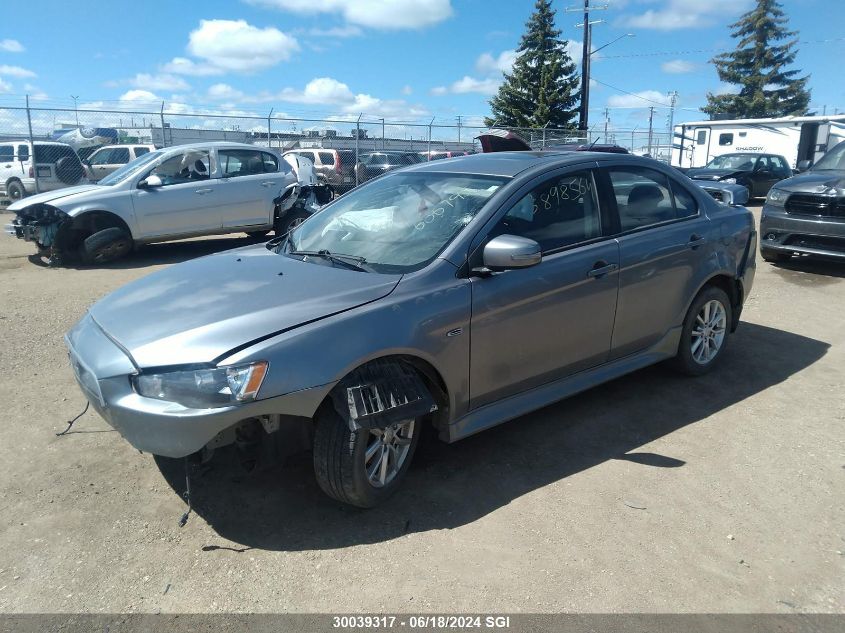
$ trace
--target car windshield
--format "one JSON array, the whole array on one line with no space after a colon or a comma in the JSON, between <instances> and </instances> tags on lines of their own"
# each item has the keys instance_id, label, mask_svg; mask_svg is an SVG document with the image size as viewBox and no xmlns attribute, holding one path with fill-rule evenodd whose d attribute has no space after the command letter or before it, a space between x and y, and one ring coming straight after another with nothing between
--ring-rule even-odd
<instances>
[{"instance_id":1,"label":"car windshield","mask_svg":"<svg viewBox=\"0 0 845 633\"><path fill-rule=\"evenodd\" d=\"M812 168L813 171L822 170L828 170L845 171L845 142L841 142L825 154Z\"/></svg>"},{"instance_id":2,"label":"car windshield","mask_svg":"<svg viewBox=\"0 0 845 633\"><path fill-rule=\"evenodd\" d=\"M156 150L142 155L119 168L103 179L99 180L97 184L109 186L114 185L122 181L126 178L134 174L144 166L157 160L164 152L164 150Z\"/></svg>"},{"instance_id":3,"label":"car windshield","mask_svg":"<svg viewBox=\"0 0 845 633\"><path fill-rule=\"evenodd\" d=\"M306 251L359 258L368 270L386 273L404 273L419 269L431 262L480 210L491 196L506 182L507 178L460 174L438 173L400 173L386 176L347 194L307 220L292 233L284 249L287 253Z\"/></svg>"},{"instance_id":4,"label":"car windshield","mask_svg":"<svg viewBox=\"0 0 845 633\"><path fill-rule=\"evenodd\" d=\"M707 168L718 169L752 170L756 161L757 156L753 154L730 154L716 157L709 162L706 166Z\"/></svg>"}]
</instances>

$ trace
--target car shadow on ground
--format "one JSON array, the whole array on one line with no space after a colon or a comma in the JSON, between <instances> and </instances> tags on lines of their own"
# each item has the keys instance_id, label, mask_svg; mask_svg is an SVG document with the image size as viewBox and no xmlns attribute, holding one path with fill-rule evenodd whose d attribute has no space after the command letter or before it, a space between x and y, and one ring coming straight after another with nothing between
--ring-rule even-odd
<instances>
[{"instance_id":1,"label":"car shadow on ground","mask_svg":"<svg viewBox=\"0 0 845 633\"><path fill-rule=\"evenodd\" d=\"M310 454L295 456L279 467L253 476L240 475L234 466L215 467L192 481L194 509L222 538L247 547L274 550L300 550L334 548L387 541L411 532L454 528L473 522L525 494L612 459L622 459L648 467L684 468L683 459L636 449L688 425L704 422L709 417L785 380L822 358L829 347L827 343L768 327L743 322L725 353L720 366L707 376L696 378L683 377L662 366L650 367L449 446L434 440L419 453L400 491L380 507L368 510L347 507L325 496L315 483ZM174 491L181 495L185 488L182 460L155 460ZM228 543L210 543L203 550L212 552Z\"/></svg>"},{"instance_id":2,"label":"car shadow on ground","mask_svg":"<svg viewBox=\"0 0 845 633\"><path fill-rule=\"evenodd\" d=\"M81 270L102 269L124 270L144 268L152 266L176 264L199 257L245 246L266 243L273 235L265 237L252 237L245 235L234 237L217 237L141 245L125 257L110 263L98 265L84 265L77 258L68 257L61 267ZM46 267L50 266L46 259L36 253L28 256L29 261L37 266Z\"/></svg>"}]
</instances>

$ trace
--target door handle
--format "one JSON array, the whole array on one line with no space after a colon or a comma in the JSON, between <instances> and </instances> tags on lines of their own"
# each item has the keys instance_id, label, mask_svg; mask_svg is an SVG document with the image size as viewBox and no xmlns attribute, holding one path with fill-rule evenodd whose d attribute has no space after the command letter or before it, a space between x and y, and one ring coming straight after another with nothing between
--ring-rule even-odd
<instances>
[{"instance_id":1,"label":"door handle","mask_svg":"<svg viewBox=\"0 0 845 633\"><path fill-rule=\"evenodd\" d=\"M697 234L694 234L689 237L688 246L694 250L701 246L705 242L705 238Z\"/></svg>"},{"instance_id":2,"label":"door handle","mask_svg":"<svg viewBox=\"0 0 845 633\"><path fill-rule=\"evenodd\" d=\"M202 195L212 192L214 190L211 188L201 188L203 189L199 189L195 190L195 193Z\"/></svg>"},{"instance_id":3,"label":"door handle","mask_svg":"<svg viewBox=\"0 0 845 633\"><path fill-rule=\"evenodd\" d=\"M595 263L593 268L587 273L587 277L592 278L600 278L618 269L618 265L614 263L609 264L604 261L599 261Z\"/></svg>"},{"instance_id":4,"label":"door handle","mask_svg":"<svg viewBox=\"0 0 845 633\"><path fill-rule=\"evenodd\" d=\"M276 184L275 182L271 181L266 181L260 183L262 187L270 187Z\"/></svg>"}]
</instances>

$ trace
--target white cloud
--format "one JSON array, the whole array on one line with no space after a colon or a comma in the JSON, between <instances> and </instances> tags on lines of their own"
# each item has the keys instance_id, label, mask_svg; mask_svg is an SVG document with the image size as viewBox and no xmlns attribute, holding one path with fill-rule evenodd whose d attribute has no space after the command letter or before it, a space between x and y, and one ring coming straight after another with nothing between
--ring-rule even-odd
<instances>
[{"instance_id":1,"label":"white cloud","mask_svg":"<svg viewBox=\"0 0 845 633\"><path fill-rule=\"evenodd\" d=\"M297 40L273 27L261 28L250 25L244 20L201 20L199 27L190 33L187 49L193 56L202 59L213 67L232 72L249 73L268 68L288 59L301 48Z\"/></svg>"},{"instance_id":2,"label":"white cloud","mask_svg":"<svg viewBox=\"0 0 845 633\"><path fill-rule=\"evenodd\" d=\"M413 93L413 89L410 85L406 85L402 88L401 93L404 95L410 95Z\"/></svg>"},{"instance_id":3,"label":"white cloud","mask_svg":"<svg viewBox=\"0 0 845 633\"><path fill-rule=\"evenodd\" d=\"M0 94L13 92L12 91L13 87L10 83L3 81L1 77L0 79Z\"/></svg>"},{"instance_id":4,"label":"white cloud","mask_svg":"<svg viewBox=\"0 0 845 633\"><path fill-rule=\"evenodd\" d=\"M29 70L18 66L0 65L0 75L22 78L32 78L37 76L35 72Z\"/></svg>"},{"instance_id":5,"label":"white cloud","mask_svg":"<svg viewBox=\"0 0 845 633\"><path fill-rule=\"evenodd\" d=\"M146 103L144 104L160 103L163 99L159 96L148 90L134 89L128 91L119 97L119 101L126 103Z\"/></svg>"},{"instance_id":6,"label":"white cloud","mask_svg":"<svg viewBox=\"0 0 845 633\"><path fill-rule=\"evenodd\" d=\"M607 103L607 107L630 108L637 107L641 108L659 104L670 105L670 97L656 90L643 90L630 95L613 95L608 98Z\"/></svg>"},{"instance_id":7,"label":"white cloud","mask_svg":"<svg viewBox=\"0 0 845 633\"><path fill-rule=\"evenodd\" d=\"M750 4L752 0L665 0L665 5L659 9L650 9L640 14L623 17L621 22L631 27L669 31L678 29L707 27L721 21L727 16L735 15L746 9Z\"/></svg>"},{"instance_id":8,"label":"white cloud","mask_svg":"<svg viewBox=\"0 0 845 633\"><path fill-rule=\"evenodd\" d=\"M34 85L28 83L24 85L24 89L29 96L31 100L46 100L49 98L46 92Z\"/></svg>"},{"instance_id":9,"label":"white cloud","mask_svg":"<svg viewBox=\"0 0 845 633\"><path fill-rule=\"evenodd\" d=\"M221 68L205 63L198 63L185 57L176 57L160 67L166 73L182 74L196 76L222 75L225 71Z\"/></svg>"},{"instance_id":10,"label":"white cloud","mask_svg":"<svg viewBox=\"0 0 845 633\"><path fill-rule=\"evenodd\" d=\"M696 64L685 60L677 59L661 63L661 70L666 73L671 74L683 74L692 72L696 70Z\"/></svg>"},{"instance_id":11,"label":"white cloud","mask_svg":"<svg viewBox=\"0 0 845 633\"><path fill-rule=\"evenodd\" d=\"M128 81L129 84L136 88L153 91L154 90L189 90L190 87L185 80L180 77L170 74L156 74L140 73Z\"/></svg>"},{"instance_id":12,"label":"white cloud","mask_svg":"<svg viewBox=\"0 0 845 633\"><path fill-rule=\"evenodd\" d=\"M573 40L568 40L565 47L567 52L572 60L576 65L580 66L583 58L583 41ZM594 61L600 57L597 55L592 55L592 61Z\"/></svg>"},{"instance_id":13,"label":"white cloud","mask_svg":"<svg viewBox=\"0 0 845 633\"><path fill-rule=\"evenodd\" d=\"M280 99L291 102L315 104L338 104L351 102L356 98L346 84L329 77L322 77L311 80L302 91L290 88L284 89L279 95Z\"/></svg>"},{"instance_id":14,"label":"white cloud","mask_svg":"<svg viewBox=\"0 0 845 633\"><path fill-rule=\"evenodd\" d=\"M431 89L430 94L437 96L441 96L447 94L458 94L477 93L485 95L491 95L496 93L501 83L501 78L489 78L479 79L469 76L466 76L454 82L448 86L438 86Z\"/></svg>"},{"instance_id":15,"label":"white cloud","mask_svg":"<svg viewBox=\"0 0 845 633\"><path fill-rule=\"evenodd\" d=\"M337 13L347 22L351 24L383 30L418 29L439 23L454 15L450 0L246 0L251 4L274 8L302 14Z\"/></svg>"},{"instance_id":16,"label":"white cloud","mask_svg":"<svg viewBox=\"0 0 845 633\"><path fill-rule=\"evenodd\" d=\"M244 95L242 91L238 90L227 84L223 83L217 83L208 88L208 97L215 100L230 100L235 101L243 99Z\"/></svg>"},{"instance_id":17,"label":"white cloud","mask_svg":"<svg viewBox=\"0 0 845 633\"><path fill-rule=\"evenodd\" d=\"M477 71L483 75L491 75L503 73L510 73L517 55L515 50L505 50L495 57L490 53L484 53L478 57L475 66Z\"/></svg>"},{"instance_id":18,"label":"white cloud","mask_svg":"<svg viewBox=\"0 0 845 633\"><path fill-rule=\"evenodd\" d=\"M0 51L17 53L22 52L26 49L23 46L19 41L12 39L4 39L0 41Z\"/></svg>"},{"instance_id":19,"label":"white cloud","mask_svg":"<svg viewBox=\"0 0 845 633\"><path fill-rule=\"evenodd\" d=\"M720 95L732 95L737 94L741 91L741 86L734 84L727 83L721 82L717 87L713 94Z\"/></svg>"},{"instance_id":20,"label":"white cloud","mask_svg":"<svg viewBox=\"0 0 845 633\"><path fill-rule=\"evenodd\" d=\"M436 86L430 90L430 94L437 96L442 96L448 93L449 89L445 86Z\"/></svg>"}]
</instances>

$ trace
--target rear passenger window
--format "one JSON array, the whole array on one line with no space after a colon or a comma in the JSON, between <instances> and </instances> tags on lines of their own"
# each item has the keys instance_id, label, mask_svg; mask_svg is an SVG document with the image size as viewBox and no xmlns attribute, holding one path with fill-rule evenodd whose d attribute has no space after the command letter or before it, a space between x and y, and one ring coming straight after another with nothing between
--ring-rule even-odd
<instances>
[{"instance_id":1,"label":"rear passenger window","mask_svg":"<svg viewBox=\"0 0 845 633\"><path fill-rule=\"evenodd\" d=\"M689 191L682 185L671 179L670 183L674 199L676 210L676 217L681 218L697 215L698 209L695 199Z\"/></svg>"},{"instance_id":2,"label":"rear passenger window","mask_svg":"<svg viewBox=\"0 0 845 633\"><path fill-rule=\"evenodd\" d=\"M334 154L330 152L319 152L320 161L322 165L333 166L335 162L334 158Z\"/></svg>"},{"instance_id":3,"label":"rear passenger window","mask_svg":"<svg viewBox=\"0 0 845 633\"><path fill-rule=\"evenodd\" d=\"M150 151L149 148L145 147L134 147L135 157L138 157L147 153Z\"/></svg>"},{"instance_id":4,"label":"rear passenger window","mask_svg":"<svg viewBox=\"0 0 845 633\"><path fill-rule=\"evenodd\" d=\"M264 168L264 171L269 173L279 171L278 160L273 154L262 152L261 155Z\"/></svg>"},{"instance_id":5,"label":"rear passenger window","mask_svg":"<svg viewBox=\"0 0 845 633\"><path fill-rule=\"evenodd\" d=\"M264 173L263 152L248 150L221 150L218 152L220 164L224 178L239 177Z\"/></svg>"},{"instance_id":6,"label":"rear passenger window","mask_svg":"<svg viewBox=\"0 0 845 633\"><path fill-rule=\"evenodd\" d=\"M680 210L676 210L670 190L668 177L662 173L648 168L632 167L615 167L608 170L619 214L621 228L623 232L638 228L672 220L692 214L686 206L694 204L694 200L688 200ZM677 190L681 191L680 185Z\"/></svg>"},{"instance_id":7,"label":"rear passenger window","mask_svg":"<svg viewBox=\"0 0 845 633\"><path fill-rule=\"evenodd\" d=\"M601 236L601 220L591 171L572 173L550 180L536 188L514 205L493 231L491 236L506 234L529 238L539 243L543 253Z\"/></svg>"},{"instance_id":8,"label":"rear passenger window","mask_svg":"<svg viewBox=\"0 0 845 633\"><path fill-rule=\"evenodd\" d=\"M113 148L110 158L111 164L125 164L129 162L129 152L128 148Z\"/></svg>"}]
</instances>

